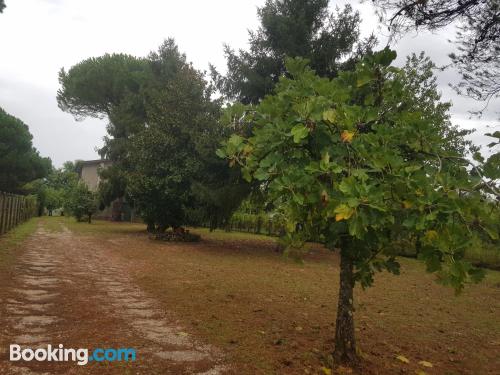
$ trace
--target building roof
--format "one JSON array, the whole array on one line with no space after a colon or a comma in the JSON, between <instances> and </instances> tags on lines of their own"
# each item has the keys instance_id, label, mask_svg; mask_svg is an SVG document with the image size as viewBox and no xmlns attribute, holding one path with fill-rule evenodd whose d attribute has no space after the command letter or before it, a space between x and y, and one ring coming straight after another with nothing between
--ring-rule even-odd
<instances>
[{"instance_id":1,"label":"building roof","mask_svg":"<svg viewBox=\"0 0 500 375\"><path fill-rule=\"evenodd\" d=\"M82 166L96 165L103 164L111 164L112 162L112 161L104 159L99 159L95 160L83 161L80 162Z\"/></svg>"}]
</instances>

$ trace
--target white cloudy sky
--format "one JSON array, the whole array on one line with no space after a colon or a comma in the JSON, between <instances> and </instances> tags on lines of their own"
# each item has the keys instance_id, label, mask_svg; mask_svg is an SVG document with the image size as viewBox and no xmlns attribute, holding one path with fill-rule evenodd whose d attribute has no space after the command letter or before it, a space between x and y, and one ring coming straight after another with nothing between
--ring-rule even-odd
<instances>
[{"instance_id":1,"label":"white cloudy sky","mask_svg":"<svg viewBox=\"0 0 500 375\"><path fill-rule=\"evenodd\" d=\"M49 156L57 167L67 160L98 158L95 148L102 145L106 121L93 119L76 122L71 115L59 110L55 98L58 87L57 74L61 67L68 68L86 58L106 53L121 52L142 56L157 48L166 37L174 37L180 48L198 69L207 70L209 61L224 72L223 42L237 48L246 48L248 36L247 30L257 28L256 7L264 4L265 0L176 0L172 1L144 0L6 0L7 7L0 16L0 107L27 123L34 137L34 144L43 156ZM454 103L452 117L455 123L468 128L478 128L478 134L474 136L475 141L484 144L486 139L480 135L499 116L494 111L498 106L498 101L490 105L490 109L481 120L469 119L468 110L480 108L483 104L457 96L446 85L457 80L456 72L449 71L439 74L439 81L444 100L450 100ZM395 46L398 53L398 64L402 63L407 54L424 50L439 65L449 64L447 55L454 48L447 40L453 38L454 33L451 27L436 34L423 33L407 36ZM357 1L351 1L352 6L361 12L363 20L362 32L365 36L374 30L383 44L386 40L383 30L377 29L377 20L370 2L361 4ZM332 6L349 2L331 0Z\"/></svg>"}]
</instances>

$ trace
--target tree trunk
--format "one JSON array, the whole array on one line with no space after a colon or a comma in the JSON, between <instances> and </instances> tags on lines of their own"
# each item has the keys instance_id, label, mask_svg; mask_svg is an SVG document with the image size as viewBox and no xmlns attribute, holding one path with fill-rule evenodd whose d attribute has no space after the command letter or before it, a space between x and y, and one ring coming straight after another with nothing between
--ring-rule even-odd
<instances>
[{"instance_id":1,"label":"tree trunk","mask_svg":"<svg viewBox=\"0 0 500 375\"><path fill-rule=\"evenodd\" d=\"M343 247L341 250L340 275L340 282L336 323L335 346L333 357L337 364L355 364L358 360L356 349L354 321L353 292L354 285L353 262L351 258L347 247Z\"/></svg>"},{"instance_id":2,"label":"tree trunk","mask_svg":"<svg viewBox=\"0 0 500 375\"><path fill-rule=\"evenodd\" d=\"M155 231L155 226L153 222L147 222L147 232L150 233L154 233Z\"/></svg>"},{"instance_id":3,"label":"tree trunk","mask_svg":"<svg viewBox=\"0 0 500 375\"><path fill-rule=\"evenodd\" d=\"M419 234L417 234L416 239L415 248L416 258L418 258L420 254L422 245L421 242L421 238Z\"/></svg>"},{"instance_id":4,"label":"tree trunk","mask_svg":"<svg viewBox=\"0 0 500 375\"><path fill-rule=\"evenodd\" d=\"M91 220L92 214L88 214L88 223L91 224Z\"/></svg>"}]
</instances>

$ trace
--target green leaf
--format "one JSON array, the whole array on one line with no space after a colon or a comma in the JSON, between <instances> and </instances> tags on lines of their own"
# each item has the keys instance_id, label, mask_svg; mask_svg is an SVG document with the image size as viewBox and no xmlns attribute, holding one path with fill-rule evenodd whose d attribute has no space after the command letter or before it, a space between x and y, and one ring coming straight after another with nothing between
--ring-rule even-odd
<instances>
[{"instance_id":1,"label":"green leaf","mask_svg":"<svg viewBox=\"0 0 500 375\"><path fill-rule=\"evenodd\" d=\"M373 80L373 77L370 71L363 71L359 74L358 75L356 83L357 87L359 88L367 84Z\"/></svg>"},{"instance_id":2,"label":"green leaf","mask_svg":"<svg viewBox=\"0 0 500 375\"><path fill-rule=\"evenodd\" d=\"M221 158L226 158L227 156L224 150L222 149L217 149L216 151L216 155Z\"/></svg>"},{"instance_id":3,"label":"green leaf","mask_svg":"<svg viewBox=\"0 0 500 375\"><path fill-rule=\"evenodd\" d=\"M352 177L348 177L344 179L343 179L341 183L339 185L339 190L346 195L353 196L356 194L356 182Z\"/></svg>"},{"instance_id":4,"label":"green leaf","mask_svg":"<svg viewBox=\"0 0 500 375\"><path fill-rule=\"evenodd\" d=\"M334 123L336 119L336 112L332 109L328 109L330 110L324 111L322 116L324 121L331 122L329 123Z\"/></svg>"},{"instance_id":5,"label":"green leaf","mask_svg":"<svg viewBox=\"0 0 500 375\"><path fill-rule=\"evenodd\" d=\"M489 236L492 240L497 240L499 239L499 235L497 231L493 228L487 227L488 226L482 228L485 230L485 231Z\"/></svg>"},{"instance_id":6,"label":"green leaf","mask_svg":"<svg viewBox=\"0 0 500 375\"><path fill-rule=\"evenodd\" d=\"M328 152L328 151L324 153L321 160L320 161L320 169L323 171L329 170L328 169L330 161L330 156Z\"/></svg>"},{"instance_id":7,"label":"green leaf","mask_svg":"<svg viewBox=\"0 0 500 375\"><path fill-rule=\"evenodd\" d=\"M300 143L300 141L308 136L309 132L308 128L306 127L302 124L298 124L293 127L291 131L291 135L293 136L294 143Z\"/></svg>"},{"instance_id":8,"label":"green leaf","mask_svg":"<svg viewBox=\"0 0 500 375\"><path fill-rule=\"evenodd\" d=\"M248 182L250 182L252 179L252 177L248 168L243 168L242 171L242 177Z\"/></svg>"},{"instance_id":9,"label":"green leaf","mask_svg":"<svg viewBox=\"0 0 500 375\"><path fill-rule=\"evenodd\" d=\"M350 221L349 224L349 233L350 235L359 239L363 239L364 234L366 233L366 229L364 226L363 221L361 215L356 214Z\"/></svg>"},{"instance_id":10,"label":"green leaf","mask_svg":"<svg viewBox=\"0 0 500 375\"><path fill-rule=\"evenodd\" d=\"M230 144L237 148L237 147L243 143L244 139L244 138L238 135L234 134L229 138L228 143Z\"/></svg>"},{"instance_id":11,"label":"green leaf","mask_svg":"<svg viewBox=\"0 0 500 375\"><path fill-rule=\"evenodd\" d=\"M254 173L254 176L257 180L262 181L267 180L269 177L269 173L263 169L261 168Z\"/></svg>"},{"instance_id":12,"label":"green leaf","mask_svg":"<svg viewBox=\"0 0 500 375\"><path fill-rule=\"evenodd\" d=\"M403 169L408 173L414 172L421 169L423 167L420 165L410 165L412 166L408 166Z\"/></svg>"}]
</instances>

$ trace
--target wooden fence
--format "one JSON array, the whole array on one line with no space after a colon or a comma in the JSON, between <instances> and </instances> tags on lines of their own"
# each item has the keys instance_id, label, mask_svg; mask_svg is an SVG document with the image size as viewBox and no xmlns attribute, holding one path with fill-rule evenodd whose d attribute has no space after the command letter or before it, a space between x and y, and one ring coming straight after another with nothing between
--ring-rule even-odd
<instances>
[{"instance_id":1,"label":"wooden fence","mask_svg":"<svg viewBox=\"0 0 500 375\"><path fill-rule=\"evenodd\" d=\"M6 193L0 192L0 236L14 227L32 217L36 214L36 199L33 197L29 197Z\"/></svg>"}]
</instances>

